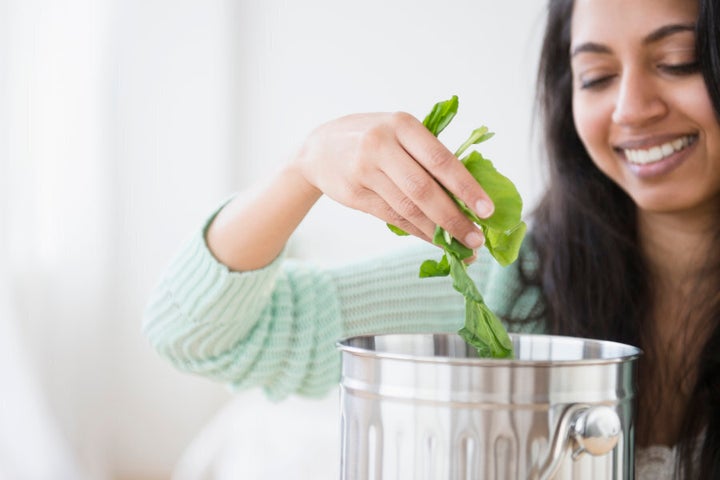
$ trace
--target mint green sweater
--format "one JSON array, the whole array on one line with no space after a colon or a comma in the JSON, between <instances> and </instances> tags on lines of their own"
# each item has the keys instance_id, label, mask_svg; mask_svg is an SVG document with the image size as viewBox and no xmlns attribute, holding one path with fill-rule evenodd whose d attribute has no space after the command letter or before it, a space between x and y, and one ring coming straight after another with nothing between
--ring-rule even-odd
<instances>
[{"instance_id":1,"label":"mint green sweater","mask_svg":"<svg viewBox=\"0 0 720 480\"><path fill-rule=\"evenodd\" d=\"M415 246L407 250L331 268L324 268L279 257L268 266L255 271L233 272L216 260L206 246L203 227L186 243L171 263L153 294L145 312L144 331L154 348L178 368L226 383L235 389L261 386L270 398L278 400L292 394L320 396L339 381L340 355L336 347L336 340L359 335L389 333L456 332L464 323L464 300L453 288L449 278L418 279L419 265L427 258L439 259L442 251L430 245ZM469 269L487 303L500 317L508 315L518 319L528 316L540 298L536 289L521 290L517 266L499 267L483 248L478 259ZM527 324L524 328L538 330L537 325Z\"/></svg>"}]
</instances>

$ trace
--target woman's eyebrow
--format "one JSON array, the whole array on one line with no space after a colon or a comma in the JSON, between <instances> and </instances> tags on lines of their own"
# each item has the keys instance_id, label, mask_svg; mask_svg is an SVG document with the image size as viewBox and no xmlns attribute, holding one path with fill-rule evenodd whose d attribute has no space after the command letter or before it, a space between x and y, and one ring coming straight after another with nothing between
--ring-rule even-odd
<instances>
[{"instance_id":1,"label":"woman's eyebrow","mask_svg":"<svg viewBox=\"0 0 720 480\"><path fill-rule=\"evenodd\" d=\"M657 42L669 36L683 32L695 32L695 24L668 24L670 25L665 25L653 31L643 38L642 43L645 45ZM599 53L608 54L613 52L608 46L593 42L584 42L572 48L570 57L573 57L580 53Z\"/></svg>"},{"instance_id":2,"label":"woman's eyebrow","mask_svg":"<svg viewBox=\"0 0 720 480\"><path fill-rule=\"evenodd\" d=\"M612 52L610 48L604 45L598 43L590 42L586 42L578 45L572 48L570 57L573 57L580 53L601 53L608 54Z\"/></svg>"},{"instance_id":3,"label":"woman's eyebrow","mask_svg":"<svg viewBox=\"0 0 720 480\"><path fill-rule=\"evenodd\" d=\"M694 33L696 28L695 24L670 24L659 28L650 33L642 40L645 45L659 41L667 37L677 33L690 31Z\"/></svg>"}]
</instances>

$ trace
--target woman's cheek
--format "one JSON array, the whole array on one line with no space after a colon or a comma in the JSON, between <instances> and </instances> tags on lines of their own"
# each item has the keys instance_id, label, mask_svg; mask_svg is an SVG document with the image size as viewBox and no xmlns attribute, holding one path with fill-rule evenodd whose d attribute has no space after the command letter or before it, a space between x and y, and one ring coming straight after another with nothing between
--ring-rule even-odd
<instances>
[{"instance_id":1,"label":"woman's cheek","mask_svg":"<svg viewBox=\"0 0 720 480\"><path fill-rule=\"evenodd\" d=\"M597 111L587 102L580 100L574 100L573 105L573 114L576 130L581 140L590 154L594 156L600 143L600 138L604 136L605 129L599 116Z\"/></svg>"}]
</instances>

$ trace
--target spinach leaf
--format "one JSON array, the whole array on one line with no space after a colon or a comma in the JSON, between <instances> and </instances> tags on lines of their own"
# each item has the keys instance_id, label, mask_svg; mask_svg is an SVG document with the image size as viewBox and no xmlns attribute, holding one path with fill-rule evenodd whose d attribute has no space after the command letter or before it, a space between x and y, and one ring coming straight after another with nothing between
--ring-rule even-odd
<instances>
[{"instance_id":1,"label":"spinach leaf","mask_svg":"<svg viewBox=\"0 0 720 480\"><path fill-rule=\"evenodd\" d=\"M449 261L448 260L447 255L443 255L440 261L429 260L425 260L421 265L419 274L420 278L435 277L441 277L449 275L450 271Z\"/></svg>"},{"instance_id":2,"label":"spinach leaf","mask_svg":"<svg viewBox=\"0 0 720 480\"><path fill-rule=\"evenodd\" d=\"M471 257L474 253L473 250L465 246L455 239L450 236L449 232L438 226L437 225L433 239L433 243L442 247L446 252L451 254L461 260Z\"/></svg>"},{"instance_id":3,"label":"spinach leaf","mask_svg":"<svg viewBox=\"0 0 720 480\"><path fill-rule=\"evenodd\" d=\"M509 335L497 316L487 307L482 296L469 275L464 260L472 256L474 252L455 239L438 225L432 241L443 248L444 254L440 261L427 260L422 263L419 274L421 278L450 275L453 280L453 288L465 297L466 307L465 325L457 332L467 342L476 348L480 357L513 358L513 348ZM493 201L495 208L493 215L486 219L479 218L464 202L448 191L451 197L467 217L480 226L486 238L485 246L496 261L505 267L516 260L528 226L521 220L522 200L514 184L506 177L497 171L491 162L475 150L460 160ZM459 103L457 95L448 100L436 104L422 123L436 136L448 125L457 113ZM458 158L471 146L487 140L495 135L484 126L473 131L468 139L456 150L455 154ZM408 235L403 230L387 223L389 229L399 235Z\"/></svg>"},{"instance_id":4,"label":"spinach leaf","mask_svg":"<svg viewBox=\"0 0 720 480\"><path fill-rule=\"evenodd\" d=\"M387 223L387 227L394 233L399 236L407 236L410 234L396 226L391 224Z\"/></svg>"},{"instance_id":5,"label":"spinach leaf","mask_svg":"<svg viewBox=\"0 0 720 480\"><path fill-rule=\"evenodd\" d=\"M476 347L480 356L499 358L511 358L513 354L512 343L506 330L494 313L487 307L475 284L467 273L466 266L463 262L451 256L450 265L454 288L466 298L466 312L465 325L459 332L460 336L467 342Z\"/></svg>"},{"instance_id":6,"label":"spinach leaf","mask_svg":"<svg viewBox=\"0 0 720 480\"><path fill-rule=\"evenodd\" d=\"M434 136L438 136L441 131L451 122L457 112L459 104L458 96L453 96L451 99L436 103L430 113L426 117L423 122L423 124Z\"/></svg>"},{"instance_id":7,"label":"spinach leaf","mask_svg":"<svg viewBox=\"0 0 720 480\"><path fill-rule=\"evenodd\" d=\"M474 151L462 159L463 164L483 188L493 201L495 208L493 215L487 219L477 219L476 223L498 230L504 231L515 227L521 220L522 200L514 184L506 177L497 171L491 162L483 157L480 153Z\"/></svg>"},{"instance_id":8,"label":"spinach leaf","mask_svg":"<svg viewBox=\"0 0 720 480\"><path fill-rule=\"evenodd\" d=\"M516 260L527 229L525 222L520 222L516 227L506 231L500 231L490 228L483 228L484 233L486 240L486 247L497 262L504 266L508 266Z\"/></svg>"},{"instance_id":9,"label":"spinach leaf","mask_svg":"<svg viewBox=\"0 0 720 480\"><path fill-rule=\"evenodd\" d=\"M472 132L470 136L456 151L454 155L459 158L470 146L481 143L493 137L495 133L489 132L487 126L482 126Z\"/></svg>"}]
</instances>

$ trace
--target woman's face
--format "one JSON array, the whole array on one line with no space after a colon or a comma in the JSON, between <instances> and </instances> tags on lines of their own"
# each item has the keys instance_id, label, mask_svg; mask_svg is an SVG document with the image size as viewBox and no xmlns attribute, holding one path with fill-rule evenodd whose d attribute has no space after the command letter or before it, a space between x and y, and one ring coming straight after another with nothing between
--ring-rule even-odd
<instances>
[{"instance_id":1,"label":"woman's face","mask_svg":"<svg viewBox=\"0 0 720 480\"><path fill-rule=\"evenodd\" d=\"M720 128L697 63L694 28L698 10L697 2L692 0L576 0L571 25L571 61L573 77L573 116L578 133L595 164L633 198L639 209L656 212L677 212L709 205L720 195Z\"/></svg>"}]
</instances>

